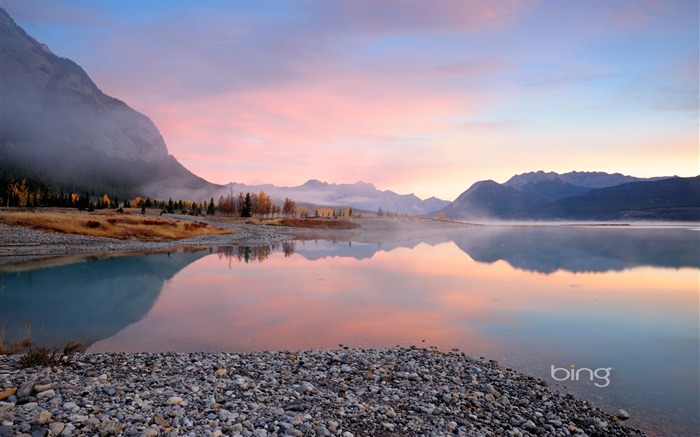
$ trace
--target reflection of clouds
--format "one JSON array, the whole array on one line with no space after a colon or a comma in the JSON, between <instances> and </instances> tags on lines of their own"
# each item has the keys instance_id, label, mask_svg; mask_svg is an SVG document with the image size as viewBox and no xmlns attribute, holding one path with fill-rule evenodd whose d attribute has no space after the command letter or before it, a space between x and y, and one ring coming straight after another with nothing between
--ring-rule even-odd
<instances>
[{"instance_id":1,"label":"reflection of clouds","mask_svg":"<svg viewBox=\"0 0 700 437\"><path fill-rule=\"evenodd\" d=\"M485 263L473 260L452 242L435 245L419 244L411 249L398 247L388 252L378 250L371 258L327 257L332 248L355 248L363 254L367 247L357 244L306 241L303 249L310 254L316 246L325 256L312 261L298 255L284 256L284 245L219 248L216 256L204 257L183 270L167 284L162 296L146 319L124 330L105 344L118 349L137 350L159 349L202 350L299 349L313 347L331 347L339 342L349 343L349 339L362 339L366 346L390 346L428 337L433 342L447 347L479 344L490 350L489 342L503 340L483 337L484 327L494 327L499 331L526 328L534 322L527 314L558 314L575 319L584 314L595 314L613 323L631 323L641 316L661 321L675 309L693 307L695 296L688 293L694 270L675 271L640 267L632 271L593 275L560 271L545 275L515 269L506 262ZM679 323L693 318L678 313L673 319ZM659 290L665 292L661 302Z\"/></svg>"},{"instance_id":2,"label":"reflection of clouds","mask_svg":"<svg viewBox=\"0 0 700 437\"><path fill-rule=\"evenodd\" d=\"M616 367L615 384L599 402L614 409L628 403L633 389L641 399L668 392L663 405L642 411L645 400L640 405L640 414L679 411L696 402L697 393L687 381L697 381L698 314L697 271L696 267L676 269L640 266L619 271L572 272L562 269L546 274L516 268L499 258L494 262L476 261L451 242L433 245L419 244L376 253L370 258L324 256L312 261L298 254L285 258L282 246L260 252L266 255L264 262L238 261L237 250L230 258L221 253L196 260L169 281L147 317L92 347L92 351L123 350L241 351L270 349L285 350L337 347L340 343L354 347L436 346L494 358L544 377L551 363L574 362L591 367ZM315 246L326 256L333 243L306 241L305 250L311 253ZM639 246L603 233L613 239L606 247L621 246L634 250ZM485 240L502 238L502 230L481 235ZM506 246L516 247L517 232L509 235ZM584 387L571 388L591 395ZM662 377L658 375L659 368L668 370ZM554 241L564 242L555 233Z\"/></svg>"}]
</instances>

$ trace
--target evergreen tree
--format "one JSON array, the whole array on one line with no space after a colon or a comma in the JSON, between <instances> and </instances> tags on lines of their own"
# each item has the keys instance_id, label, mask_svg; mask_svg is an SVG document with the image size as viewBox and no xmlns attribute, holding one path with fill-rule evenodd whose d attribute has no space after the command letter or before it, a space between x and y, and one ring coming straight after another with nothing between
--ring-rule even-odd
<instances>
[{"instance_id":1,"label":"evergreen tree","mask_svg":"<svg viewBox=\"0 0 700 437\"><path fill-rule=\"evenodd\" d=\"M213 197L212 197L207 207L206 212L207 215L213 215L215 214L214 203Z\"/></svg>"},{"instance_id":2,"label":"evergreen tree","mask_svg":"<svg viewBox=\"0 0 700 437\"><path fill-rule=\"evenodd\" d=\"M253 208L252 201L250 193L246 193L245 199L241 211L241 217L251 217Z\"/></svg>"}]
</instances>

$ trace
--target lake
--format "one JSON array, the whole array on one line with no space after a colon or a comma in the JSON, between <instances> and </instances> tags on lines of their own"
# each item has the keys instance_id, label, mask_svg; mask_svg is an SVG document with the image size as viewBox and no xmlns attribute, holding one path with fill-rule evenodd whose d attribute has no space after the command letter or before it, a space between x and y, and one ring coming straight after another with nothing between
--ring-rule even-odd
<instances>
[{"instance_id":1,"label":"lake","mask_svg":"<svg viewBox=\"0 0 700 437\"><path fill-rule=\"evenodd\" d=\"M622 407L631 413L630 424L661 435L693 435L699 428L699 344L700 230L691 226L663 227L489 226L439 233L414 240L373 243L300 239L272 247L221 247L161 254L116 256L3 272L0 288L0 321L8 325L8 339L19 337L27 320L32 320L32 338L36 344L60 346L71 340L82 340L88 352L235 351L353 347L368 348L403 346L433 347L486 357L543 379L614 414Z\"/></svg>"}]
</instances>

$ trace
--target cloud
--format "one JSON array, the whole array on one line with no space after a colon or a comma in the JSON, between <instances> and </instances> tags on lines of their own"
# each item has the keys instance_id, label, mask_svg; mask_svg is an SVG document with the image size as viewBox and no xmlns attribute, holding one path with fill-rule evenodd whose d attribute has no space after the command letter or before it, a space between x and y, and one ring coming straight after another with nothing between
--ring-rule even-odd
<instances>
[{"instance_id":1,"label":"cloud","mask_svg":"<svg viewBox=\"0 0 700 437\"><path fill-rule=\"evenodd\" d=\"M367 32L371 34L449 32L459 30L476 31L501 27L511 22L523 4L518 1L492 1L463 1L424 2L415 1L407 2L316 2L312 11L313 20L324 23L329 28Z\"/></svg>"},{"instance_id":2,"label":"cloud","mask_svg":"<svg viewBox=\"0 0 700 437\"><path fill-rule=\"evenodd\" d=\"M668 135L672 129L660 126L658 116L685 132L688 110L697 105L697 2L594 2L547 2L487 1L333 2L247 2L177 3L177 7L148 1L142 17L135 1L129 13L101 7L106 3L11 3L28 17L61 23L73 21L91 32L77 42L73 31L58 45L74 51L54 52L82 64L101 89L149 116L160 129L172 154L197 173L216 182L299 184L312 177L337 183L369 180L384 189L453 198L478 178L501 178L540 167L573 169L568 160L573 156L590 170L633 149L630 145L642 141L639 125L656 126L656 140ZM652 145L663 151L660 139ZM581 159L594 153L597 159Z\"/></svg>"},{"instance_id":3,"label":"cloud","mask_svg":"<svg viewBox=\"0 0 700 437\"><path fill-rule=\"evenodd\" d=\"M109 23L109 17L102 13L90 8L81 7L72 2L53 2L48 5L46 1L40 0L3 0L1 7L3 7L13 18L16 22L36 24L45 24L71 26L86 26L95 27L105 25Z\"/></svg>"},{"instance_id":4,"label":"cloud","mask_svg":"<svg viewBox=\"0 0 700 437\"><path fill-rule=\"evenodd\" d=\"M512 66L506 62L496 59L490 59L467 59L454 62L433 67L429 70L434 74L442 76L481 76L498 74L512 69Z\"/></svg>"}]
</instances>

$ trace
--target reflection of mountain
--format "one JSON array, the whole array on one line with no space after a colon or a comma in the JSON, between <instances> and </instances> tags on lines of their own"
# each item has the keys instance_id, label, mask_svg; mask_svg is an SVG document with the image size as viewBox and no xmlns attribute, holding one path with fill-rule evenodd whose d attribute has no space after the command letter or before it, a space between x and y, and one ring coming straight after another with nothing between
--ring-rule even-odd
<instances>
[{"instance_id":1,"label":"reflection of mountain","mask_svg":"<svg viewBox=\"0 0 700 437\"><path fill-rule=\"evenodd\" d=\"M43 346L61 346L71 339L81 341L86 347L98 340L109 337L144 317L149 311L159 296L165 282L186 266L209 253L208 251L176 252L168 254L126 256L27 271L19 273L4 273L0 290L0 322L8 325L8 340L13 341L24 327L27 320L32 320L32 338L35 344Z\"/></svg>"},{"instance_id":2,"label":"reflection of mountain","mask_svg":"<svg viewBox=\"0 0 700 437\"><path fill-rule=\"evenodd\" d=\"M517 268L544 273L550 273L560 270L575 272L603 272L613 270L618 271L639 266L668 267L674 268L687 267L700 268L700 232L686 229L595 227L543 227L485 227L466 231L452 236L458 247L478 262L491 263L502 259Z\"/></svg>"},{"instance_id":3,"label":"reflection of mountain","mask_svg":"<svg viewBox=\"0 0 700 437\"><path fill-rule=\"evenodd\" d=\"M298 242L295 247L295 253L296 253L311 261L332 257L347 258L353 258L357 260L371 259L377 252L389 252L399 248L414 248L421 243L435 244L438 242L433 239L420 239L411 241L399 242L377 243L369 243L345 241L337 241L319 240Z\"/></svg>"},{"instance_id":4,"label":"reflection of mountain","mask_svg":"<svg viewBox=\"0 0 700 437\"><path fill-rule=\"evenodd\" d=\"M328 258L352 258L358 260L372 259L378 252L390 252L399 248L413 249L421 243L432 245L452 241L464 252L477 262L488 263L503 260L516 268L543 273L550 273L560 270L575 272L596 272L617 271L640 266L675 268L687 267L700 268L700 232L681 228L648 228L593 226L481 226L452 231L448 233L438 230L432 236L428 233L407 241L365 242L315 239L309 240L300 239L276 246L218 248L219 253L241 262L264 261L273 252L283 251L287 257L295 253L312 262Z\"/></svg>"}]
</instances>

